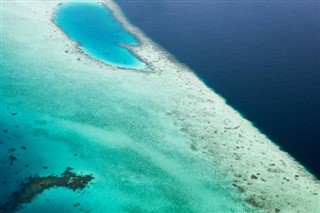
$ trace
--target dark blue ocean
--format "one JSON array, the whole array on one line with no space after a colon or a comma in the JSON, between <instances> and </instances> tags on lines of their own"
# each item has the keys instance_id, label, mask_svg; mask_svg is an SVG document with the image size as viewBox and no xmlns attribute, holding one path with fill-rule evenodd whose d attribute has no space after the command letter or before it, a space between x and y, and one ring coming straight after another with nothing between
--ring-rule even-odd
<instances>
[{"instance_id":1,"label":"dark blue ocean","mask_svg":"<svg viewBox=\"0 0 320 213\"><path fill-rule=\"evenodd\" d=\"M190 1L165 1L161 0L151 1L126 1L116 0L118 4L131 22L140 28L151 38L174 55L178 60L192 68L201 79L210 87L225 98L227 102L239 111L257 127L284 150L288 152L319 178L320 174L320 64L320 14L319 1Z\"/></svg>"}]
</instances>

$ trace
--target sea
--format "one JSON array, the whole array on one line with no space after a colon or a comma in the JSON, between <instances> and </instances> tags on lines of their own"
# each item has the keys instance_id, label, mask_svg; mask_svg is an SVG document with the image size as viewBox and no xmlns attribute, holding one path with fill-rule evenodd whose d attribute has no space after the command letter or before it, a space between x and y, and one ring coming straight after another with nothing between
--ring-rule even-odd
<instances>
[{"instance_id":1,"label":"sea","mask_svg":"<svg viewBox=\"0 0 320 213\"><path fill-rule=\"evenodd\" d=\"M319 179L320 175L320 76L320 1L298 1L294 0L278 1L239 1L173 0L169 1L165 0L142 1L138 0L115 0L130 21L161 46L172 54L181 62L188 66L211 88L226 99L227 103L232 106L264 133L283 150L291 155Z\"/></svg>"}]
</instances>

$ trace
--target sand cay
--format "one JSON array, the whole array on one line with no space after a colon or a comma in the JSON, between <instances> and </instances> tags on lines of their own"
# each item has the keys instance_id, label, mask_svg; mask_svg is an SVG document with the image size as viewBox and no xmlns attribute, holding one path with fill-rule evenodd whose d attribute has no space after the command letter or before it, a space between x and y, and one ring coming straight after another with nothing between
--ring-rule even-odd
<instances>
[{"instance_id":1,"label":"sand cay","mask_svg":"<svg viewBox=\"0 0 320 213\"><path fill-rule=\"evenodd\" d=\"M77 212L81 211L94 212L302 212L319 213L320 183L297 162L281 150L236 111L227 105L223 99L209 88L186 66L178 62L169 54L127 21L117 6L111 1L100 1L109 9L126 30L134 35L141 43L137 46L125 46L148 65L144 70L121 69L97 61L84 54L52 21L55 10L64 1L2 1L1 58L1 146L6 150L15 146L16 151L1 151L1 170L6 171L1 180L10 177L12 187L24 178L32 175L46 176L63 172L66 167L72 167L75 173L92 174L93 180L86 192L82 194L53 188L38 195L32 202L24 204L20 212L63 211ZM10 190L2 183L3 195L10 196ZM16 161L8 161L8 157L14 156ZM27 149L18 149L22 144Z\"/></svg>"}]
</instances>

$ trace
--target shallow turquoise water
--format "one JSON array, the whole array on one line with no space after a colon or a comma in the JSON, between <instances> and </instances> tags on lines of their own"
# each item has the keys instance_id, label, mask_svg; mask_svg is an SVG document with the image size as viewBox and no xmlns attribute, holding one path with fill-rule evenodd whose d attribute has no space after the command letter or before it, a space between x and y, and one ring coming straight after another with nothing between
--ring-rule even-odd
<instances>
[{"instance_id":1,"label":"shallow turquoise water","mask_svg":"<svg viewBox=\"0 0 320 213\"><path fill-rule=\"evenodd\" d=\"M17 6L14 2L4 2L3 25L4 32L2 47L3 59L1 63L1 83L0 87L1 101L0 182L1 186L0 205L8 200L11 193L20 187L20 183L25 181L30 176L60 175L68 167L73 167L76 174L92 174L94 179L84 191L75 192L62 188L52 188L37 196L31 203L24 205L20 212L28 213L41 212L204 212L249 212L248 207L227 186L228 180L217 171L211 161L199 157L190 151L190 140L167 114L168 107L166 100L171 88L163 87L163 82L147 81L143 74L136 72L109 72L101 69L97 66L68 61L73 56L52 57L52 52L59 52L60 48L56 47L59 41L54 39L47 41L47 29L41 28L36 35L30 25L31 21L22 21L14 12ZM35 12L25 8L26 17ZM10 154L17 158L12 164L9 159ZM41 51L49 45L49 51ZM80 203L80 207L75 207L74 203Z\"/></svg>"},{"instance_id":2,"label":"shallow turquoise water","mask_svg":"<svg viewBox=\"0 0 320 213\"><path fill-rule=\"evenodd\" d=\"M63 3L58 9L54 19L56 23L70 38L79 43L81 49L90 56L106 63L125 68L134 68L138 69L142 68L146 65L138 59L125 48L121 46L121 44L130 45L137 45L138 41L132 35L125 31L121 25L114 18L109 10L101 3L91 3L87 2L83 3L76 2L78 3Z\"/></svg>"}]
</instances>

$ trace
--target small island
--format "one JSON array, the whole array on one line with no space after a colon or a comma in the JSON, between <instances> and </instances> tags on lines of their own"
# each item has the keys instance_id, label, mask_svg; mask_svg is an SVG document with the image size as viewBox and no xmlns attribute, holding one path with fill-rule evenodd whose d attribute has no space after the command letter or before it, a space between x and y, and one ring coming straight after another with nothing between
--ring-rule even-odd
<instances>
[{"instance_id":1,"label":"small island","mask_svg":"<svg viewBox=\"0 0 320 213\"><path fill-rule=\"evenodd\" d=\"M5 213L14 212L20 209L23 204L31 203L33 199L47 189L55 187L63 187L74 191L83 190L89 183L93 179L93 175L76 175L73 171L72 173L72 168L68 167L60 176L56 176L52 175L44 177L39 177L37 176L33 177L29 177L27 181L23 183L20 189L12 193L12 195L9 201L0 206L0 213Z\"/></svg>"}]
</instances>

